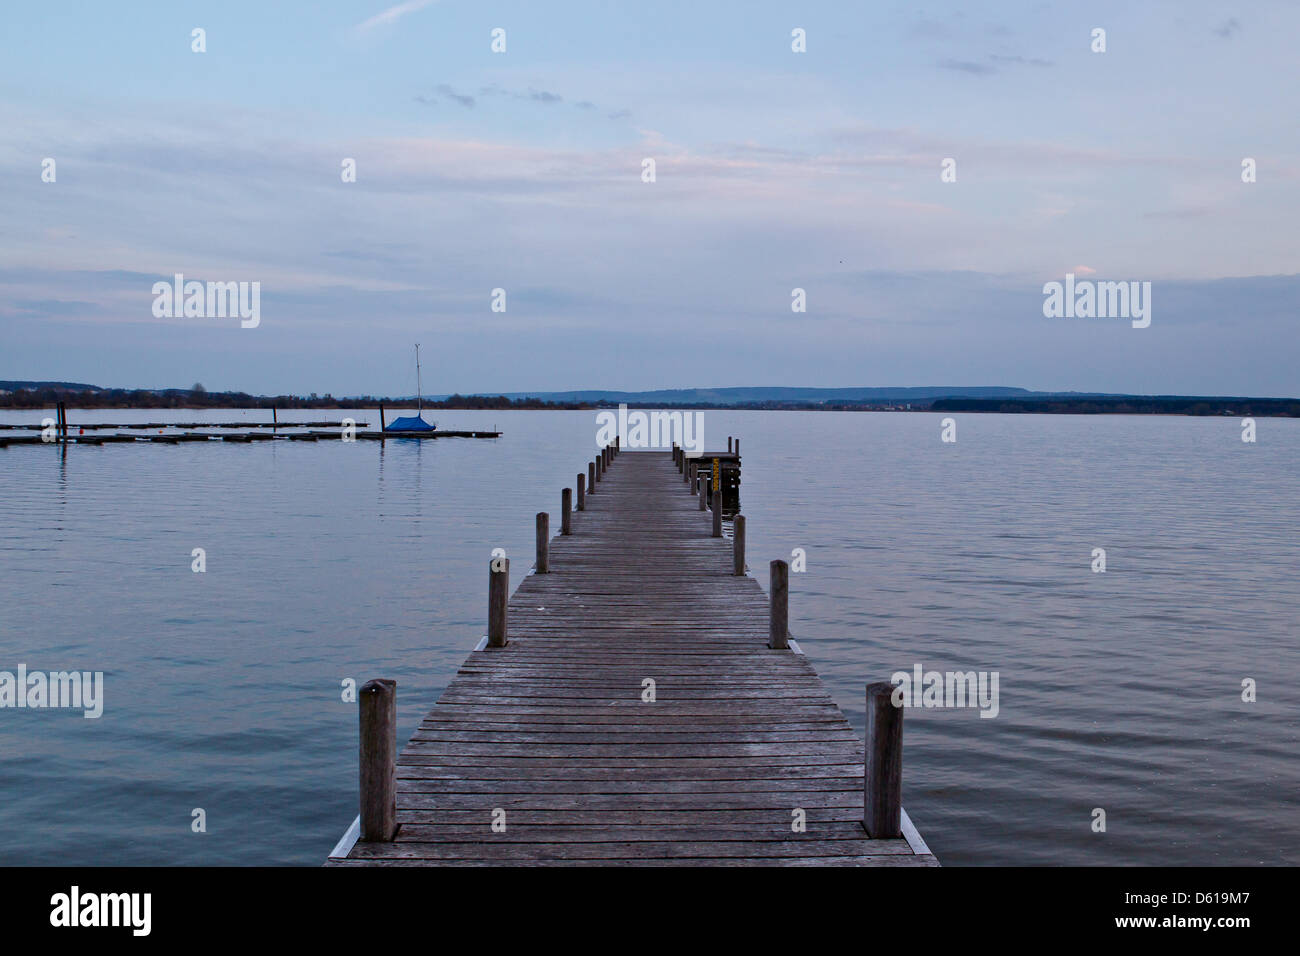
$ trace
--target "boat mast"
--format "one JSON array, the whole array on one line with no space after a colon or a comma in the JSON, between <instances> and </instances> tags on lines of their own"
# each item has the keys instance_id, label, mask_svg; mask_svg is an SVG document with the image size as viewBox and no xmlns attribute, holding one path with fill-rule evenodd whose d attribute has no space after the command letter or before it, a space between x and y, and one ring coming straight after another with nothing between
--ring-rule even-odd
<instances>
[{"instance_id":1,"label":"boat mast","mask_svg":"<svg viewBox=\"0 0 1300 956\"><path fill-rule=\"evenodd\" d=\"M417 371L417 415L422 414L422 389L420 377L419 348L419 344L416 342L415 347Z\"/></svg>"}]
</instances>

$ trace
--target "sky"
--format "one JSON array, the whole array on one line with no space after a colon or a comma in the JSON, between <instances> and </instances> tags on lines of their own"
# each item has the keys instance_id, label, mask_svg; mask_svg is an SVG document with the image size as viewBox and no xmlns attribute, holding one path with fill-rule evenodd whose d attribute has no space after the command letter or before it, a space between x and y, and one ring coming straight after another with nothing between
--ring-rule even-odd
<instances>
[{"instance_id":1,"label":"sky","mask_svg":"<svg viewBox=\"0 0 1300 956\"><path fill-rule=\"evenodd\" d=\"M190 387L263 393L410 394L415 386L411 344L420 342L426 393L747 386L1005 385L1048 390L1300 396L1300 92L1293 38L1300 33L1300 5L1291 0L970 4L881 2L505 2L356 0L6 4L0 30L0 379L65 380L120 387ZM1076 279L1151 282L1151 325L1137 329L1125 318L1045 318L1043 284ZM155 316L153 284L180 273L188 280L260 283L260 319ZM804 289L806 312L792 311L792 289ZM1093 52L1095 29L1105 29L1106 52ZM942 180L944 159L955 160L956 181ZM1245 158L1255 161L1255 182L1242 182ZM344 160L355 160L356 182L343 181Z\"/></svg>"}]
</instances>

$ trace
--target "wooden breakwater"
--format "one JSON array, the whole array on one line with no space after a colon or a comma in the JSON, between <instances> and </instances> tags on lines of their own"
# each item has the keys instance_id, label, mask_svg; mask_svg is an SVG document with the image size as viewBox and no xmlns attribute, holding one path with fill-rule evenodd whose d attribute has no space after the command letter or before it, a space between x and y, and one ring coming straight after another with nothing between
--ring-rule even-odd
<instances>
[{"instance_id":1,"label":"wooden breakwater","mask_svg":"<svg viewBox=\"0 0 1300 956\"><path fill-rule=\"evenodd\" d=\"M676 451L623 453L609 446L560 494L560 533L552 538L550 514L538 514L535 565L510 597L508 558L490 563L488 632L396 757L396 687L390 680L369 681L360 692L360 815L328 858L329 865L938 865L901 806L902 713L889 702L889 683L867 686L868 738L865 749L787 629L788 567L772 561L769 595L745 571L743 514L728 540L697 461Z\"/></svg>"}]
</instances>

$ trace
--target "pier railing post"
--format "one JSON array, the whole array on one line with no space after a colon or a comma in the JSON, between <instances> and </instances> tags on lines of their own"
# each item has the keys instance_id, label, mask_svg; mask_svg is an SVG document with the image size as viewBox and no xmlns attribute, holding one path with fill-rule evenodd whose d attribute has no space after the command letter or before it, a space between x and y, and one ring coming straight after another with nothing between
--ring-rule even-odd
<instances>
[{"instance_id":1,"label":"pier railing post","mask_svg":"<svg viewBox=\"0 0 1300 956\"><path fill-rule=\"evenodd\" d=\"M901 779L903 708L893 703L894 685L886 681L866 685L866 730L864 762L864 828L872 839L901 838Z\"/></svg>"},{"instance_id":2,"label":"pier railing post","mask_svg":"<svg viewBox=\"0 0 1300 956\"><path fill-rule=\"evenodd\" d=\"M789 568L788 563L782 560L773 560L770 564L770 583L769 594L770 606L769 647L776 649L788 649L788 608Z\"/></svg>"},{"instance_id":3,"label":"pier railing post","mask_svg":"<svg viewBox=\"0 0 1300 956\"><path fill-rule=\"evenodd\" d=\"M595 494L596 474L596 466L594 461L588 463L588 480L587 482L588 494Z\"/></svg>"},{"instance_id":4,"label":"pier railing post","mask_svg":"<svg viewBox=\"0 0 1300 956\"><path fill-rule=\"evenodd\" d=\"M359 691L360 757L360 840L367 842L389 842L397 830L395 800L396 710L396 681L384 679L366 681Z\"/></svg>"},{"instance_id":5,"label":"pier railing post","mask_svg":"<svg viewBox=\"0 0 1300 956\"><path fill-rule=\"evenodd\" d=\"M712 537L718 538L722 538L722 496L717 490L713 490L711 496L712 518Z\"/></svg>"},{"instance_id":6,"label":"pier railing post","mask_svg":"<svg viewBox=\"0 0 1300 956\"><path fill-rule=\"evenodd\" d=\"M745 573L745 519L743 515L737 514L733 519L733 556L734 574L742 577Z\"/></svg>"},{"instance_id":7,"label":"pier railing post","mask_svg":"<svg viewBox=\"0 0 1300 956\"><path fill-rule=\"evenodd\" d=\"M701 476L699 488L699 500L698 509L702 511L706 510L708 490L708 477Z\"/></svg>"},{"instance_id":8,"label":"pier railing post","mask_svg":"<svg viewBox=\"0 0 1300 956\"><path fill-rule=\"evenodd\" d=\"M571 521L572 489L566 487L562 491L562 520L561 535L571 535Z\"/></svg>"},{"instance_id":9,"label":"pier railing post","mask_svg":"<svg viewBox=\"0 0 1300 956\"><path fill-rule=\"evenodd\" d=\"M579 472L576 477L576 511L585 511L585 476Z\"/></svg>"},{"instance_id":10,"label":"pier railing post","mask_svg":"<svg viewBox=\"0 0 1300 956\"><path fill-rule=\"evenodd\" d=\"M535 569L536 573L549 573L549 513L541 512L536 514L536 550Z\"/></svg>"},{"instance_id":11,"label":"pier railing post","mask_svg":"<svg viewBox=\"0 0 1300 956\"><path fill-rule=\"evenodd\" d=\"M490 562L488 647L504 647L508 643L507 632L507 619L509 576L509 558L493 558Z\"/></svg>"}]
</instances>

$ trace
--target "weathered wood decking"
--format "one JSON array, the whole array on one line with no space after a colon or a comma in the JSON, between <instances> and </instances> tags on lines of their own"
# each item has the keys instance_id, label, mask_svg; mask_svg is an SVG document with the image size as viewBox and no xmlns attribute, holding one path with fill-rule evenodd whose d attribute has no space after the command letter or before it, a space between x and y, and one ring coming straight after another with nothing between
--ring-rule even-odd
<instances>
[{"instance_id":1,"label":"weathered wood decking","mask_svg":"<svg viewBox=\"0 0 1300 956\"><path fill-rule=\"evenodd\" d=\"M527 575L509 601L509 645L474 651L410 740L397 763L397 832L393 842L341 844L331 865L746 865L938 865L905 816L904 839L869 840L863 828L863 746L801 652L768 649L768 598L754 577L733 575L731 541L712 537L710 514L700 511L669 453L624 452L572 519L572 534L551 539L549 573ZM654 680L655 702L643 702L646 679ZM493 831L494 811L504 811L505 832ZM806 814L806 833L792 828L798 809Z\"/></svg>"}]
</instances>

